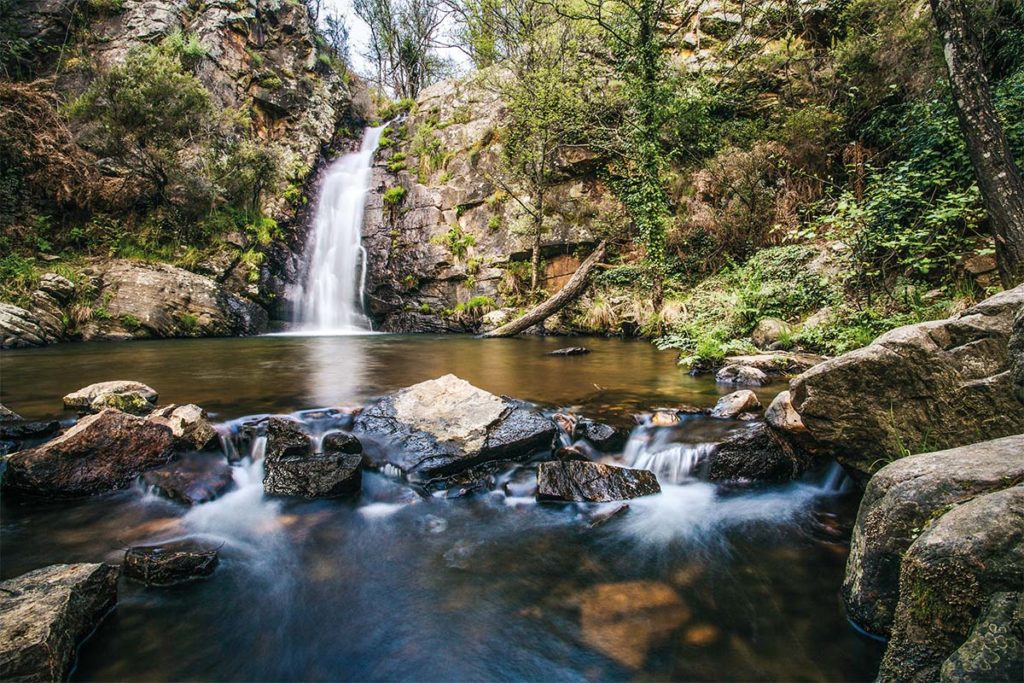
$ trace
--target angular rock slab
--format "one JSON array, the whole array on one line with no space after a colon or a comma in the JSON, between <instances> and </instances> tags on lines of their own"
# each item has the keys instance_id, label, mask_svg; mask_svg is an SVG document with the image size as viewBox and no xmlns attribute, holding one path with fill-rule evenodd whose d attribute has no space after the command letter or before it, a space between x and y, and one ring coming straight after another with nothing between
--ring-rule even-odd
<instances>
[{"instance_id":1,"label":"angular rock slab","mask_svg":"<svg viewBox=\"0 0 1024 683\"><path fill-rule=\"evenodd\" d=\"M591 462L574 460L545 462L538 464L537 479L537 500L577 502L608 502L635 498L660 493L661 489L655 475L650 471L620 467Z\"/></svg>"},{"instance_id":2,"label":"angular rock slab","mask_svg":"<svg viewBox=\"0 0 1024 683\"><path fill-rule=\"evenodd\" d=\"M755 410L760 408L761 404L754 392L749 390L740 390L721 397L718 401L710 413L712 417L723 418L734 418L745 412Z\"/></svg>"},{"instance_id":3,"label":"angular rock slab","mask_svg":"<svg viewBox=\"0 0 1024 683\"><path fill-rule=\"evenodd\" d=\"M357 493L361 487L361 471L362 455L338 453L334 454L320 454L301 457L289 457L265 460L264 491L269 495L298 497L310 499L338 497Z\"/></svg>"},{"instance_id":4,"label":"angular rock slab","mask_svg":"<svg viewBox=\"0 0 1024 683\"><path fill-rule=\"evenodd\" d=\"M1021 432L1024 425L1024 404L1014 395L1008 344L1015 317L1024 304L1024 285L996 295L948 319L897 328L879 337L871 344L818 365L790 381L792 403L819 449L831 453L855 476L863 480L906 449L913 453L953 447Z\"/></svg>"},{"instance_id":5,"label":"angular rock slab","mask_svg":"<svg viewBox=\"0 0 1024 683\"><path fill-rule=\"evenodd\" d=\"M423 382L386 397L363 411L355 421L354 430L361 438L365 436L385 442L384 452L371 453L379 465L390 464L415 481L453 474L479 463L501 459L514 459L549 446L556 432L553 422L525 403L488 393L450 374L437 379Z\"/></svg>"},{"instance_id":6,"label":"angular rock slab","mask_svg":"<svg viewBox=\"0 0 1024 683\"><path fill-rule=\"evenodd\" d=\"M40 495L67 496L87 495L128 486L141 473L167 463L173 454L173 438L170 428L108 408L100 413L84 418L62 435L38 447L14 453L8 459L3 481L4 489Z\"/></svg>"},{"instance_id":7,"label":"angular rock slab","mask_svg":"<svg viewBox=\"0 0 1024 683\"><path fill-rule=\"evenodd\" d=\"M76 647L95 627L116 603L119 567L102 564L72 564L48 566L0 583L0 679L6 683L65 680L76 654Z\"/></svg>"},{"instance_id":8,"label":"angular rock slab","mask_svg":"<svg viewBox=\"0 0 1024 683\"><path fill-rule=\"evenodd\" d=\"M708 478L713 481L731 481L740 480L766 482L781 482L794 480L804 472L808 464L807 460L775 436L771 430L762 423L733 435L713 447L709 456Z\"/></svg>"},{"instance_id":9,"label":"angular rock slab","mask_svg":"<svg viewBox=\"0 0 1024 683\"><path fill-rule=\"evenodd\" d=\"M149 546L136 546L128 549L125 554L123 568L126 577L149 586L170 586L204 578L212 574L219 562L218 548L194 540L186 539L181 541Z\"/></svg>"},{"instance_id":10,"label":"angular rock slab","mask_svg":"<svg viewBox=\"0 0 1024 683\"><path fill-rule=\"evenodd\" d=\"M177 405L173 404L153 411L148 414L148 419L159 424L164 424L170 428L179 447L198 450L204 450L217 437L217 433L209 421L206 411L194 404Z\"/></svg>"},{"instance_id":11,"label":"angular rock slab","mask_svg":"<svg viewBox=\"0 0 1024 683\"><path fill-rule=\"evenodd\" d=\"M889 636L899 595L899 578L901 558L928 523L953 506L1024 480L1024 434L943 451L906 457L881 469L870 480L863 496L853 532L842 593L850 617L869 632Z\"/></svg>"},{"instance_id":12,"label":"angular rock slab","mask_svg":"<svg viewBox=\"0 0 1024 683\"><path fill-rule=\"evenodd\" d=\"M64 396L63 401L65 408L86 411L92 409L93 403L97 401L110 400L104 398L119 395L139 395L150 403L155 404L158 398L158 393L150 387L140 382L119 380L114 380L92 384ZM107 406L97 405L97 412Z\"/></svg>"},{"instance_id":13,"label":"angular rock slab","mask_svg":"<svg viewBox=\"0 0 1024 683\"><path fill-rule=\"evenodd\" d=\"M770 382L768 375L758 368L748 366L732 364L734 365L727 365L719 370L715 375L716 383L723 384L730 384L738 386L762 386Z\"/></svg>"},{"instance_id":14,"label":"angular rock slab","mask_svg":"<svg viewBox=\"0 0 1024 683\"><path fill-rule=\"evenodd\" d=\"M163 467L145 472L142 476L143 483L147 486L153 488L157 493L170 499L190 506L210 502L231 489L234 483L232 468L224 458L210 454L197 454L171 463Z\"/></svg>"},{"instance_id":15,"label":"angular rock slab","mask_svg":"<svg viewBox=\"0 0 1024 683\"><path fill-rule=\"evenodd\" d=\"M902 560L900 574L900 591L891 638L880 668L879 679L883 681L932 681L938 678L942 664L966 642L978 618L997 592L1019 591L1024 582L1024 484L980 496L951 510L929 526L911 546Z\"/></svg>"}]
</instances>

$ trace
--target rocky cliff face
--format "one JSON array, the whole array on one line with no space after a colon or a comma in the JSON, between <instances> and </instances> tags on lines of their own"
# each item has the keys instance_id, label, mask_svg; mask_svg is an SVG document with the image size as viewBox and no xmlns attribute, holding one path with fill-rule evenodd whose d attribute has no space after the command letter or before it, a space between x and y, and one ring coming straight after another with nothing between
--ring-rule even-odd
<instances>
[{"instance_id":1,"label":"rocky cliff face","mask_svg":"<svg viewBox=\"0 0 1024 683\"><path fill-rule=\"evenodd\" d=\"M501 128L505 109L490 83L500 75L488 70L461 80L445 81L423 91L409 115L394 122L387 128L376 163L364 227L364 241L369 257L367 292L370 315L387 331L477 331L483 315L494 308L521 306L524 281L529 279L530 239L520 227L527 222L515 196L519 189L509 183L501 165ZM543 248L545 271L543 286L550 294L558 290L597 241L597 219L620 215L618 204L598 175L594 156L583 153L563 161L564 180L550 191Z\"/></svg>"}]
</instances>

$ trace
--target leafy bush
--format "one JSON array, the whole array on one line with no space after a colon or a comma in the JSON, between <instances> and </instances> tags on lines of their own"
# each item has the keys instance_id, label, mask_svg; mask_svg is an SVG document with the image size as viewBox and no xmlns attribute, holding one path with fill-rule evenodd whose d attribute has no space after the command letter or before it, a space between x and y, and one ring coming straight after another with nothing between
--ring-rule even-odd
<instances>
[{"instance_id":1,"label":"leafy bush","mask_svg":"<svg viewBox=\"0 0 1024 683\"><path fill-rule=\"evenodd\" d=\"M393 207L399 205L403 200L407 192L405 187L401 186L396 186L386 189L382 197L384 204Z\"/></svg>"},{"instance_id":2,"label":"leafy bush","mask_svg":"<svg viewBox=\"0 0 1024 683\"><path fill-rule=\"evenodd\" d=\"M446 247L449 252L458 259L464 258L468 251L469 247L476 245L475 237L470 233L464 232L459 224L453 224L447 232L431 238L430 243L437 244Z\"/></svg>"}]
</instances>

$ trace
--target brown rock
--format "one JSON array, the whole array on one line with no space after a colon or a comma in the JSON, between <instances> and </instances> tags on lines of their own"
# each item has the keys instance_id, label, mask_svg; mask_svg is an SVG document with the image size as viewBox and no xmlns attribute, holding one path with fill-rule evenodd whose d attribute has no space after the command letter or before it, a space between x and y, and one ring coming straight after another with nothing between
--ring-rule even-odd
<instances>
[{"instance_id":1,"label":"brown rock","mask_svg":"<svg viewBox=\"0 0 1024 683\"><path fill-rule=\"evenodd\" d=\"M749 390L740 390L720 398L711 412L711 417L724 418L734 418L745 412L760 408L761 404L754 392Z\"/></svg>"}]
</instances>

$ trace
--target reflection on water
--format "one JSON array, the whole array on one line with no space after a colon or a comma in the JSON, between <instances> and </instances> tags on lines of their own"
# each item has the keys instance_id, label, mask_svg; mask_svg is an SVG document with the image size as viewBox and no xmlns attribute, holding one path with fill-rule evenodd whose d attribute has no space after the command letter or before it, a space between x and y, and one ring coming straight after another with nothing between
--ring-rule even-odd
<instances>
[{"instance_id":1,"label":"reflection on water","mask_svg":"<svg viewBox=\"0 0 1024 683\"><path fill-rule=\"evenodd\" d=\"M699 481L694 467L704 448L738 425L708 418L689 418L675 428L638 428L619 462L645 464L659 471L663 493L629 502L629 509L597 527L592 520L616 506L538 504L523 492L535 475L528 464L498 477L509 486L457 501L420 495L394 479L368 471L358 499L304 502L265 499L261 487L263 439L244 434L235 420L218 427L235 458L235 489L217 500L189 510L136 488L86 500L47 504L2 499L3 578L55 562L119 560L126 546L198 534L222 545L221 564L209 580L160 591L122 581L118 608L83 649L75 680L806 680L869 680L876 674L881 647L850 629L837 598L857 499L832 481L735 490ZM641 343L587 339L592 355L567 359L543 355L565 340L378 337L297 337L69 346L3 355L2 401L30 416L53 413L61 395L92 381L132 377L156 386L165 402L197 402L227 418L354 403L450 371L486 389L625 423L631 414L661 405L710 405L726 390L678 371L673 356ZM341 417L306 413L319 434Z\"/></svg>"}]
</instances>

